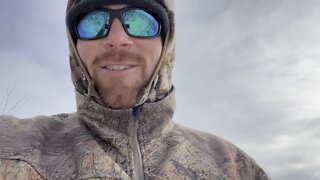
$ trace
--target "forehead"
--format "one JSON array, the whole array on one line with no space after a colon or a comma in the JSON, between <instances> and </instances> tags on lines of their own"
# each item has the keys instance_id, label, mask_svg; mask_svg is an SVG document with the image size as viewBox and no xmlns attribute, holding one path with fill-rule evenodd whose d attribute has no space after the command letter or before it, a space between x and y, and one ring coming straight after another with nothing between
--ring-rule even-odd
<instances>
[{"instance_id":1,"label":"forehead","mask_svg":"<svg viewBox=\"0 0 320 180\"><path fill-rule=\"evenodd\" d=\"M129 7L131 7L129 5L125 4L115 4L111 5L107 5L102 7L115 10L124 8Z\"/></svg>"}]
</instances>

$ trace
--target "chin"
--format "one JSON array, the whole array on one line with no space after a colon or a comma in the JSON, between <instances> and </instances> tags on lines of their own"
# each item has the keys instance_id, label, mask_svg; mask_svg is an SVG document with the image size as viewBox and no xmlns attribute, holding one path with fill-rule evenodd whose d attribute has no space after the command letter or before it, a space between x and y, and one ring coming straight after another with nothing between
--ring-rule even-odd
<instances>
[{"instance_id":1,"label":"chin","mask_svg":"<svg viewBox=\"0 0 320 180\"><path fill-rule=\"evenodd\" d=\"M128 109L132 108L135 104L136 103L136 99L135 98L129 99L124 99L124 97L120 96L108 96L108 97L104 99L104 101L107 107L114 109Z\"/></svg>"},{"instance_id":2,"label":"chin","mask_svg":"<svg viewBox=\"0 0 320 180\"><path fill-rule=\"evenodd\" d=\"M139 91L135 88L136 89L125 87L118 88L112 87L110 88L105 89L101 90L100 88L99 93L107 107L114 109L127 109L131 108L136 104Z\"/></svg>"},{"instance_id":3,"label":"chin","mask_svg":"<svg viewBox=\"0 0 320 180\"><path fill-rule=\"evenodd\" d=\"M99 93L107 107L114 109L127 109L131 108L137 103L137 99L138 99L145 84L145 80L141 78L142 79L139 79L131 77L130 79L114 79L110 80L102 79L97 79L96 83L97 81L96 87Z\"/></svg>"}]
</instances>

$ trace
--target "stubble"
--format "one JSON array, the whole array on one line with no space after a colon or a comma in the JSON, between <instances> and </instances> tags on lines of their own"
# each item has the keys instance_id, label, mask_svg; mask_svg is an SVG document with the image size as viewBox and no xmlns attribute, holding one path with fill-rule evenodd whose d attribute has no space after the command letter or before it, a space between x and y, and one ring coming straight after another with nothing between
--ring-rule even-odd
<instances>
[{"instance_id":1,"label":"stubble","mask_svg":"<svg viewBox=\"0 0 320 180\"><path fill-rule=\"evenodd\" d=\"M132 107L136 104L138 99L140 98L143 87L147 85L149 78L147 73L145 69L147 59L143 56L139 54L131 52L125 51L119 51L111 51L97 57L94 61L93 67L94 66L98 67L100 64L109 62L116 63L130 63L139 65L140 71L132 77L118 77L107 77L99 75L96 71L93 71L91 75L93 80L95 81L97 91L107 107L115 109L127 109Z\"/></svg>"}]
</instances>

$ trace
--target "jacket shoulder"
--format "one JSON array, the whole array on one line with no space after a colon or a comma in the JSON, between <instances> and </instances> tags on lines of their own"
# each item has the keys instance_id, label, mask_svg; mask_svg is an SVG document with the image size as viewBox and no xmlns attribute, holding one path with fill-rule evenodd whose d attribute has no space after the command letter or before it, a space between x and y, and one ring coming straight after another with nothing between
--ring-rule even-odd
<instances>
[{"instance_id":1,"label":"jacket shoulder","mask_svg":"<svg viewBox=\"0 0 320 180\"><path fill-rule=\"evenodd\" d=\"M19 118L14 116L6 115L0 115L0 125L2 125L6 123L19 121L21 119Z\"/></svg>"},{"instance_id":2,"label":"jacket shoulder","mask_svg":"<svg viewBox=\"0 0 320 180\"><path fill-rule=\"evenodd\" d=\"M27 140L31 144L36 141L42 141L41 137L42 138L49 138L53 134L65 133L65 129L72 128L70 124L78 116L75 114L57 114L59 115L45 116L36 116L31 118L27 118L23 119L12 116L4 115L0 115L0 156L1 154L1 149L6 146L10 147L13 145L19 145L18 141L19 142L29 147ZM17 143L10 143L14 141Z\"/></svg>"},{"instance_id":3,"label":"jacket shoulder","mask_svg":"<svg viewBox=\"0 0 320 180\"><path fill-rule=\"evenodd\" d=\"M62 125L68 122L72 117L76 115L75 113L73 114L60 114L49 116L37 116L30 118L19 118L14 116L4 115L0 115L0 128L10 127L14 127L16 130L27 129L36 124L39 125L45 126L48 125Z\"/></svg>"},{"instance_id":4,"label":"jacket shoulder","mask_svg":"<svg viewBox=\"0 0 320 180\"><path fill-rule=\"evenodd\" d=\"M14 160L0 159L0 179L8 179L23 180L27 180L31 179L34 180L41 180L43 179L39 173L29 164L23 161L18 160Z\"/></svg>"},{"instance_id":5,"label":"jacket shoulder","mask_svg":"<svg viewBox=\"0 0 320 180\"><path fill-rule=\"evenodd\" d=\"M205 157L211 157L211 161L217 165L222 172L226 173L229 177L233 177L237 179L260 180L268 180L269 178L260 166L252 158L239 148L233 144L217 136L189 128L176 124L177 131L194 147L207 156ZM205 160L208 161L208 159Z\"/></svg>"}]
</instances>

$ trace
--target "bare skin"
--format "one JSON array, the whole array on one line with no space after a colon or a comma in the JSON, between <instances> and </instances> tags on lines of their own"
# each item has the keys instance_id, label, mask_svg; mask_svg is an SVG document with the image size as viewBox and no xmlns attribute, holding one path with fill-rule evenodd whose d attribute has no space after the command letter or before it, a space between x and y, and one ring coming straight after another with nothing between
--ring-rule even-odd
<instances>
[{"instance_id":1,"label":"bare skin","mask_svg":"<svg viewBox=\"0 0 320 180\"><path fill-rule=\"evenodd\" d=\"M128 36L123 27L119 19L114 19L108 36L104 38L96 40L78 40L76 45L80 56L86 67L92 79L96 84L96 88L105 103L107 107L115 109L125 109L132 108L136 103L143 87L147 85L152 75L159 60L162 49L162 42L161 37L147 39L135 38ZM125 5L111 5L105 7L111 9L120 9L128 6Z\"/></svg>"}]
</instances>

